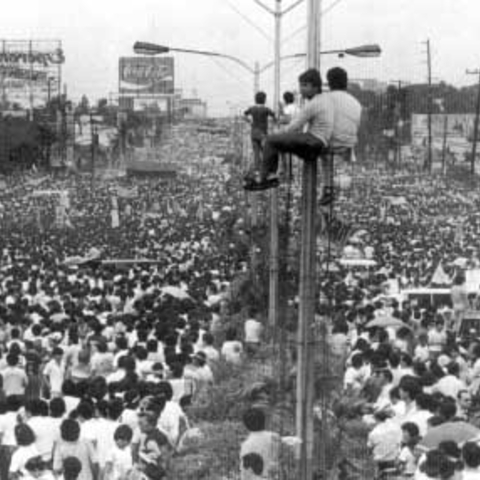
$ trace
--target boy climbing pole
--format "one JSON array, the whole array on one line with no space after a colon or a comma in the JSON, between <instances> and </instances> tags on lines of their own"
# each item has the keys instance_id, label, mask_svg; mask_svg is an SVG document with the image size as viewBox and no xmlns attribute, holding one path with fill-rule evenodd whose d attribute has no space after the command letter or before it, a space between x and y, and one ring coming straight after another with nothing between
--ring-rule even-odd
<instances>
[{"instance_id":1,"label":"boy climbing pole","mask_svg":"<svg viewBox=\"0 0 480 480\"><path fill-rule=\"evenodd\" d=\"M255 170L260 167L265 138L268 136L269 118L275 119L275 115L273 111L264 104L266 104L267 96L264 92L257 92L255 96L255 105L251 107L244 112L245 119L251 124L251 138L254 162L253 165Z\"/></svg>"}]
</instances>

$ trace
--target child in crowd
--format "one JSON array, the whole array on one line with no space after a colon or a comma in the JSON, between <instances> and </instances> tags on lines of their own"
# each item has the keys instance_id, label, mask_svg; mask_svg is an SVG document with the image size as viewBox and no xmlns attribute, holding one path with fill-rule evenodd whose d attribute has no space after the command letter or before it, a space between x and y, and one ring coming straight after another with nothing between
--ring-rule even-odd
<instances>
[{"instance_id":1,"label":"child in crowd","mask_svg":"<svg viewBox=\"0 0 480 480\"><path fill-rule=\"evenodd\" d=\"M417 466L417 458L415 453L415 449L420 440L420 435L418 426L412 422L407 422L402 425L402 447L397 460L397 465L398 471L402 473L402 478L411 478L414 476Z\"/></svg>"},{"instance_id":2,"label":"child in crowd","mask_svg":"<svg viewBox=\"0 0 480 480\"><path fill-rule=\"evenodd\" d=\"M105 476L105 480L126 480L133 468L133 462L131 444L133 436L133 430L127 425L120 425L116 430L114 435L115 447L110 450L106 461Z\"/></svg>"}]
</instances>

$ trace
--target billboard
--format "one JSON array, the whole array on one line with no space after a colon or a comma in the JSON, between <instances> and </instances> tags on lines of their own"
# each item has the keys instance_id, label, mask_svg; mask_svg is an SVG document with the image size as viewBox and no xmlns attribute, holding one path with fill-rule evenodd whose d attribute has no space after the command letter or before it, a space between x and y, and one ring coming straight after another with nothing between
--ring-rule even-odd
<instances>
[{"instance_id":1,"label":"billboard","mask_svg":"<svg viewBox=\"0 0 480 480\"><path fill-rule=\"evenodd\" d=\"M432 126L432 142L434 147L441 150L445 140L447 146L453 153L460 154L471 149L471 145L473 139L475 114L432 114L431 118ZM412 141L415 146L423 146L427 145L428 133L428 115L424 114L413 114L411 124Z\"/></svg>"},{"instance_id":2,"label":"billboard","mask_svg":"<svg viewBox=\"0 0 480 480\"><path fill-rule=\"evenodd\" d=\"M122 95L170 95L174 93L174 61L173 57L122 57L119 61L119 93Z\"/></svg>"},{"instance_id":3,"label":"billboard","mask_svg":"<svg viewBox=\"0 0 480 480\"><path fill-rule=\"evenodd\" d=\"M61 69L65 59L60 40L0 40L0 91L2 103L5 109L13 105L25 109L43 106L47 103L48 99L60 94L61 86Z\"/></svg>"}]
</instances>

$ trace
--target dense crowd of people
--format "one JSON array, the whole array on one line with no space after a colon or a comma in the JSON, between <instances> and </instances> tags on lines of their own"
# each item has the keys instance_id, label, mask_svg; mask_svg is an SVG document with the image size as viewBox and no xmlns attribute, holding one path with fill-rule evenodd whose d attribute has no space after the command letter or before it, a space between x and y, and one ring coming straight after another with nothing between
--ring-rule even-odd
<instances>
[{"instance_id":1,"label":"dense crowd of people","mask_svg":"<svg viewBox=\"0 0 480 480\"><path fill-rule=\"evenodd\" d=\"M480 478L479 367L480 346L477 325L464 323L468 312L477 308L478 285L466 281L478 267L478 194L459 183L435 179L422 179L397 175L380 181L360 193L366 200L359 205L350 191L336 211L349 221L357 223L358 231L345 246L343 253L355 267L334 269L323 280L324 304L334 309L331 336L332 353L345 362L342 403L349 418L361 419L366 432L369 451L375 463L377 478L458 479ZM384 203L387 197L401 199L395 206ZM362 263L366 258L375 260L370 263Z\"/></svg>"},{"instance_id":2,"label":"dense crowd of people","mask_svg":"<svg viewBox=\"0 0 480 480\"><path fill-rule=\"evenodd\" d=\"M168 478L172 463L191 431L187 408L215 384L215 368L220 362L238 366L261 348L263 326L254 307L242 331L223 328L232 281L248 270L251 241L245 225L246 206L243 191L230 185L227 166L218 165L206 175L182 175L174 181L125 178L93 181L89 178L10 177L0 195L0 348L0 460L1 478L155 479ZM350 418L360 419L367 433L365 437L379 478L467 479L480 477L479 434L480 345L475 334L461 329L465 312L475 306L476 295L467 288L465 272L478 267L478 195L458 182L400 176L378 176L375 182L368 182L368 171L351 189L338 196L332 211L355 232L341 248L348 264L335 263L334 252L321 246L328 272L319 279L318 314L329 318L329 346L344 368L342 401ZM243 417L248 436L239 448L241 479L278 478L282 438L268 429L266 413L253 407ZM410 297L403 292L433 285L448 287L448 295ZM298 185L293 181L292 239L299 237ZM295 305L295 291L289 303Z\"/></svg>"},{"instance_id":3,"label":"dense crowd of people","mask_svg":"<svg viewBox=\"0 0 480 480\"><path fill-rule=\"evenodd\" d=\"M244 332L231 329L219 336L230 281L245 270L249 244L239 220L244 195L224 196L227 167L219 166L216 173L205 179L183 175L174 182L155 179L95 180L87 178L10 178L0 196L2 206L0 248L1 257L0 280L0 452L1 479L34 478L96 479L169 478L170 462L190 429L186 409L214 383L213 369L219 361L241 366L244 355ZM261 324L252 318L246 325L247 348L255 348L262 334ZM59 191L68 192L68 205L59 217Z\"/></svg>"}]
</instances>

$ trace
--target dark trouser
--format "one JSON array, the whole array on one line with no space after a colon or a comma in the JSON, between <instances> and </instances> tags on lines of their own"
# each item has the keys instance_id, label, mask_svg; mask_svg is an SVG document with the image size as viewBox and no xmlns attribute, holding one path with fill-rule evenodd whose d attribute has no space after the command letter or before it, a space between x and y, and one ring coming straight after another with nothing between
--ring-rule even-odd
<instances>
[{"instance_id":1,"label":"dark trouser","mask_svg":"<svg viewBox=\"0 0 480 480\"><path fill-rule=\"evenodd\" d=\"M264 138L260 138L252 137L251 139L254 163L254 167L255 169L259 168L261 164L261 160L263 152L263 148Z\"/></svg>"},{"instance_id":2,"label":"dark trouser","mask_svg":"<svg viewBox=\"0 0 480 480\"><path fill-rule=\"evenodd\" d=\"M315 160L326 148L325 144L318 138L309 133L291 132L293 133L284 133L271 135L267 137L264 147L264 152L262 168L261 172L263 177L276 172L278 168L279 156L280 153L289 153L297 156L305 160Z\"/></svg>"}]
</instances>

